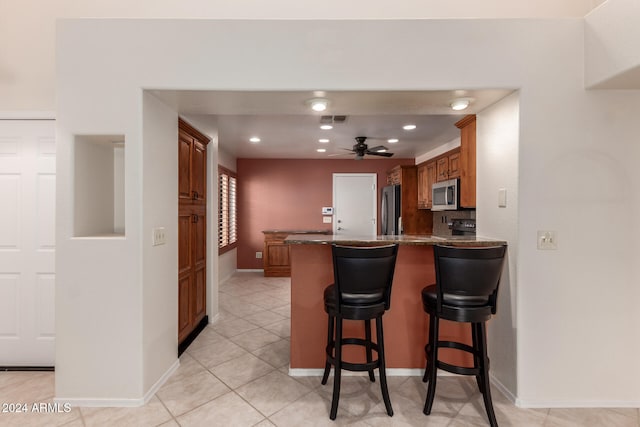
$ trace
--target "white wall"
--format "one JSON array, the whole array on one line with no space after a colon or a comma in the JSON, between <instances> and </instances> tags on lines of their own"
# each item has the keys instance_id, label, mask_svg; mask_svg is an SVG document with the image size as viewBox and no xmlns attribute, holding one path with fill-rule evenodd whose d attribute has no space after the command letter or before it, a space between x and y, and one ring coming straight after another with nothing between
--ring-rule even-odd
<instances>
[{"instance_id":1,"label":"white wall","mask_svg":"<svg viewBox=\"0 0 640 427\"><path fill-rule=\"evenodd\" d=\"M142 134L143 156L147 165L152 167L143 167L143 219L141 233L143 268L142 320L143 324L142 336L144 377L143 389L146 393L162 375L176 362L178 342L177 338L178 300L178 161L178 117L176 112L168 107L148 92L143 93L143 125ZM152 235L154 227L164 227L167 245L152 246Z\"/></svg>"},{"instance_id":2,"label":"white wall","mask_svg":"<svg viewBox=\"0 0 640 427\"><path fill-rule=\"evenodd\" d=\"M299 0L271 0L267 2L252 0L194 0L187 2L176 0L167 0L160 2L153 0L112 0L105 2L85 2L73 0L42 1L38 0L2 0L0 7L0 111L27 110L55 110L55 54L54 50L56 19L97 17L146 18L272 19L379 19L470 18L580 17L605 0L542 0L534 2L526 0L451 0L444 2L437 0L398 0L391 2L384 0L325 0L321 2L305 2L303 7Z\"/></svg>"},{"instance_id":3,"label":"white wall","mask_svg":"<svg viewBox=\"0 0 640 427\"><path fill-rule=\"evenodd\" d=\"M518 241L515 250L517 300L518 365L517 391L511 390L524 405L597 406L640 405L640 384L627 378L640 378L637 301L640 278L636 265L639 228L623 223L639 210L640 171L634 164L638 156L635 120L640 94L633 91L591 93L583 90L583 20L563 20L487 20L349 21L180 21L82 20L61 22L58 33L58 170L64 173L58 186L58 274L61 290L56 306L69 311L66 322L59 324L62 369L56 371L57 396L84 396L96 392L117 396L142 394L141 318L141 292L147 285L136 268L145 253L146 230L137 219L149 208L140 197L140 170L157 167L142 155L141 88L281 90L331 88L338 90L437 90L457 88L519 88L519 134ZM119 128L126 134L127 240L117 245L96 242L91 245L69 241L68 208L72 188L68 176L72 132L98 133L106 128ZM103 293L104 312L120 314L102 329L70 323L84 320L80 307L96 305L94 292ZM548 252L536 251L536 230L557 230L560 249ZM117 341L123 357L86 350ZM616 295L615 309L597 310L603 300L603 288ZM110 379L84 368L111 366ZM495 366L491 367L500 375L513 371L514 366ZM81 282L89 293L78 293ZM92 334L89 344L79 341ZM83 369L71 369L73 360ZM71 378L83 378L83 386Z\"/></svg>"},{"instance_id":4,"label":"white wall","mask_svg":"<svg viewBox=\"0 0 640 427\"><path fill-rule=\"evenodd\" d=\"M588 15L585 20L585 82L587 87L592 87L610 89L627 89L631 88L640 89L640 50L637 43L640 39L640 3L636 0L609 0Z\"/></svg>"},{"instance_id":5,"label":"white wall","mask_svg":"<svg viewBox=\"0 0 640 427\"><path fill-rule=\"evenodd\" d=\"M477 114L476 146L477 162L477 205L476 209L477 235L504 240L508 242L508 255L500 286L497 308L497 314L488 325L488 345L491 362L491 373L503 390L515 396L518 389L517 382L518 353L517 348L518 336L517 313L518 308L517 297L518 225L518 172L519 160L518 156L519 136L519 96L517 91ZM507 193L507 207L498 207L498 189L505 189Z\"/></svg>"}]
</instances>

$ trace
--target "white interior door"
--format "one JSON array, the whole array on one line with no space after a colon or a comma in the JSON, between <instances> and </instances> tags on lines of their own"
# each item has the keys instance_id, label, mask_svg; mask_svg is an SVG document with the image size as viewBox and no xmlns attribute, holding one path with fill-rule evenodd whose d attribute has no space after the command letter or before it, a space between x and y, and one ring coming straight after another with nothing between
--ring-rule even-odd
<instances>
[{"instance_id":1,"label":"white interior door","mask_svg":"<svg viewBox=\"0 0 640 427\"><path fill-rule=\"evenodd\" d=\"M333 177L334 234L341 234L357 236L375 236L377 232L376 216L377 208L377 192L376 188L377 178L376 173L364 174L353 173L349 174L343 174L335 173Z\"/></svg>"},{"instance_id":2,"label":"white interior door","mask_svg":"<svg viewBox=\"0 0 640 427\"><path fill-rule=\"evenodd\" d=\"M55 122L51 120L0 120L0 199L2 203L0 210L0 366L54 366L54 306L55 284L54 262L55 250Z\"/></svg>"}]
</instances>

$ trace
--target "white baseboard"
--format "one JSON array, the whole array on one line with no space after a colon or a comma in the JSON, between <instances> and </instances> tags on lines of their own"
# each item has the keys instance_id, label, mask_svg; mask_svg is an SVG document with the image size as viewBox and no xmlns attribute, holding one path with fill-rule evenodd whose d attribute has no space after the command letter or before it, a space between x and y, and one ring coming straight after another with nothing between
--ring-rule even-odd
<instances>
[{"instance_id":1,"label":"white baseboard","mask_svg":"<svg viewBox=\"0 0 640 427\"><path fill-rule=\"evenodd\" d=\"M209 324L214 324L219 320L220 314L218 313L213 316L210 316L209 319Z\"/></svg>"},{"instance_id":2,"label":"white baseboard","mask_svg":"<svg viewBox=\"0 0 640 427\"><path fill-rule=\"evenodd\" d=\"M546 400L524 399L516 398L515 405L522 408L640 408L640 400L631 401L605 400L573 400L569 401L563 400Z\"/></svg>"},{"instance_id":3,"label":"white baseboard","mask_svg":"<svg viewBox=\"0 0 640 427\"><path fill-rule=\"evenodd\" d=\"M264 272L264 269L237 269L236 272L240 273L255 272Z\"/></svg>"},{"instance_id":4,"label":"white baseboard","mask_svg":"<svg viewBox=\"0 0 640 427\"><path fill-rule=\"evenodd\" d=\"M494 377L490 371L489 376L491 385L497 389L512 403L517 406L517 397L501 382Z\"/></svg>"},{"instance_id":5,"label":"white baseboard","mask_svg":"<svg viewBox=\"0 0 640 427\"><path fill-rule=\"evenodd\" d=\"M68 403L73 407L137 407L144 406L156 393L168 379L178 368L181 365L179 359L177 359L168 369L144 395L143 397L134 399L119 399L97 398L72 398L54 397L54 403Z\"/></svg>"},{"instance_id":6,"label":"white baseboard","mask_svg":"<svg viewBox=\"0 0 640 427\"><path fill-rule=\"evenodd\" d=\"M35 111L0 111L0 120L55 120L56 116L55 111Z\"/></svg>"}]
</instances>

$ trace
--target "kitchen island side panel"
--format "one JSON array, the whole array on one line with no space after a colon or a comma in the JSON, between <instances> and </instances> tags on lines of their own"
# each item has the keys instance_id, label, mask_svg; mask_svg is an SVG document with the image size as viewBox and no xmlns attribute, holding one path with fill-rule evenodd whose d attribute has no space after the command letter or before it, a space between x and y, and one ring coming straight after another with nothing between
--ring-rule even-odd
<instances>
[{"instance_id":1,"label":"kitchen island side panel","mask_svg":"<svg viewBox=\"0 0 640 427\"><path fill-rule=\"evenodd\" d=\"M435 283L435 274L432 245L401 245L399 249L392 291L391 308L383 317L384 332L387 368L417 368L424 369L425 363L424 347L427 341L429 321L421 303L421 291L424 286ZM324 288L333 282L331 245L305 244L293 244L291 248L292 271L291 276L291 369L320 369L324 367L327 335L327 315L324 310L323 297ZM470 333L467 325L445 321L441 321L440 340L456 339L470 344ZM440 359L451 363L471 365L471 359L467 355L442 350ZM364 336L363 322L345 321L345 336ZM364 360L364 351L353 346L346 346L345 359L351 361Z\"/></svg>"}]
</instances>

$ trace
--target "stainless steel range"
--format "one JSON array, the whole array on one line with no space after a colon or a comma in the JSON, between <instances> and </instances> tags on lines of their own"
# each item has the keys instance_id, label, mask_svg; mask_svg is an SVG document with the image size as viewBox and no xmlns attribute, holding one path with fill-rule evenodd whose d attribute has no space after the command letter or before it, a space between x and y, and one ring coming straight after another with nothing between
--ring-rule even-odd
<instances>
[{"instance_id":1,"label":"stainless steel range","mask_svg":"<svg viewBox=\"0 0 640 427\"><path fill-rule=\"evenodd\" d=\"M450 228L453 236L476 236L476 224L475 219L452 219Z\"/></svg>"}]
</instances>

